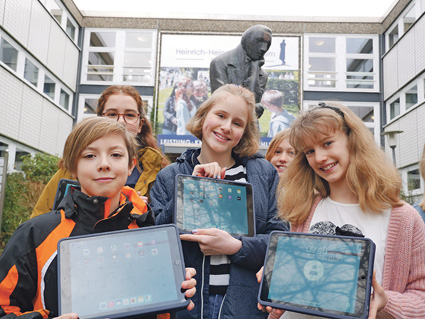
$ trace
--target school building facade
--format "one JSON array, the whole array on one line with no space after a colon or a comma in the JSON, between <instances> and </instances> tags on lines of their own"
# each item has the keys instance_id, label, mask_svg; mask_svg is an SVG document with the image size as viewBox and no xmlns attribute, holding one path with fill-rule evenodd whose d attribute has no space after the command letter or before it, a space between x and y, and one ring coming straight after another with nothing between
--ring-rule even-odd
<instances>
[{"instance_id":1,"label":"school building facade","mask_svg":"<svg viewBox=\"0 0 425 319\"><path fill-rule=\"evenodd\" d=\"M38 152L61 155L64 143L74 124L84 118L95 114L96 100L104 89L113 84L131 85L137 88L146 104L150 118L157 130L159 142L166 153L181 153L186 147L197 144L193 139L174 139L161 135L161 101L169 86L167 78L183 70L204 78L208 73L208 61L219 53L235 46L246 29L255 24L263 24L272 29L276 51L270 51L269 81L296 84L291 90L292 102L299 108L304 109L320 101L335 100L347 105L360 116L390 157L394 156L404 182L404 193L408 196L418 196L424 192L424 182L420 178L418 169L425 139L425 95L425 0L400 0L381 22L358 21L354 22L278 21L134 18L83 16L72 0L0 0L0 158L8 150L8 171L19 170L21 156ZM391 149L387 136L391 133L396 139ZM204 64L200 64L200 55L205 56Z\"/></svg>"}]
</instances>

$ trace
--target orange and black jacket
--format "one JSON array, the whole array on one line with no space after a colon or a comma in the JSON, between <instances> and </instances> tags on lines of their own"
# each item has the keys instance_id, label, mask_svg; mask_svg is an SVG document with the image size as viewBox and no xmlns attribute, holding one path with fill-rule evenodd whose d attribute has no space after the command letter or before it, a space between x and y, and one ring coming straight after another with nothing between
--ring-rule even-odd
<instances>
[{"instance_id":1,"label":"orange and black jacket","mask_svg":"<svg viewBox=\"0 0 425 319\"><path fill-rule=\"evenodd\" d=\"M56 258L58 241L63 238L94 233L151 226L155 224L152 212L132 188L124 187L121 193L119 208L113 212L109 213L109 199L105 197L90 197L76 189L72 189L60 204L57 210L31 219L19 226L11 238L0 258L0 319L10 319L19 316L24 319L33 319L50 318L58 316L58 303L57 262Z\"/></svg>"}]
</instances>

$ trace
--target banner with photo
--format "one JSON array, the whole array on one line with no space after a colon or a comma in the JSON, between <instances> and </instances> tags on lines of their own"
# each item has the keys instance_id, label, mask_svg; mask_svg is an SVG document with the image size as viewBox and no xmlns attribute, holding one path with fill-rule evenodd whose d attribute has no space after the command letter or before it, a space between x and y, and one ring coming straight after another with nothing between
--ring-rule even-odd
<instances>
[{"instance_id":1,"label":"banner with photo","mask_svg":"<svg viewBox=\"0 0 425 319\"><path fill-rule=\"evenodd\" d=\"M241 36L214 35L161 34L161 51L157 103L158 141L160 145L186 143L197 145L200 144L184 127L188 119L196 113L196 108L211 95L209 72L210 61L217 56L236 47L241 42ZM285 126L294 119L299 109L299 85L300 81L299 56L299 49L300 41L299 37L279 36L273 35L271 46L265 56L265 63L262 68L268 73L268 81L263 98L267 97L268 102L278 101L277 106L267 102L265 110L259 121L261 136L261 145L267 146L275 132L277 123L284 117ZM190 102L180 98L176 101L175 86L183 81L193 89L193 95ZM176 120L176 103L186 103L196 106Z\"/></svg>"}]
</instances>

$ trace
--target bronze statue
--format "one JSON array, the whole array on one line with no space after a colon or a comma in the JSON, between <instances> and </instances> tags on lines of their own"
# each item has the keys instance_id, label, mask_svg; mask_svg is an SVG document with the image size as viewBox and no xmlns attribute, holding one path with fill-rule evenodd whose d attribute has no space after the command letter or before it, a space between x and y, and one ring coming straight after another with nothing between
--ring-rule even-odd
<instances>
[{"instance_id":1,"label":"bronze statue","mask_svg":"<svg viewBox=\"0 0 425 319\"><path fill-rule=\"evenodd\" d=\"M256 25L247 29L242 36L241 42L237 47L218 56L211 61L210 68L211 91L213 92L221 86L230 83L240 85L248 89L255 94L256 108L257 118L261 117L264 109L260 102L266 86L268 75L261 67L265 64L264 57L271 44L272 38L272 33L271 29L263 25Z\"/></svg>"}]
</instances>

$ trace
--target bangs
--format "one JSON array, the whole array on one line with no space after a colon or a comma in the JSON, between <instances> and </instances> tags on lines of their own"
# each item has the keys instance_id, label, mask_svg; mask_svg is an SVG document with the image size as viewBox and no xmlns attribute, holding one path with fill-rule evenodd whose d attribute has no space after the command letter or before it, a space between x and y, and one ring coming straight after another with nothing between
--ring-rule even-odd
<instances>
[{"instance_id":1,"label":"bangs","mask_svg":"<svg viewBox=\"0 0 425 319\"><path fill-rule=\"evenodd\" d=\"M342 124L339 118L329 114L331 116L321 116L319 117L315 116L309 117L313 114L307 114L297 119L293 126L289 137L291 145L299 152L303 152L304 149L310 145L319 143L321 141L325 138L333 134L338 131L342 130ZM315 113L313 111L307 113Z\"/></svg>"}]
</instances>

